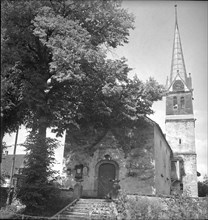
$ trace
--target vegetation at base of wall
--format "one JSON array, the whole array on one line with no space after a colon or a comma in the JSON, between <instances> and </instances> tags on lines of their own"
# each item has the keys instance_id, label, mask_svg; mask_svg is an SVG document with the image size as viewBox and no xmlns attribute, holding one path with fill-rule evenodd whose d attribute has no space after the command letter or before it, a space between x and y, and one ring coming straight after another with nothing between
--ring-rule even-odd
<instances>
[{"instance_id":1,"label":"vegetation at base of wall","mask_svg":"<svg viewBox=\"0 0 208 220\"><path fill-rule=\"evenodd\" d=\"M167 200L163 200L165 201L167 206L168 206L168 210L165 211L165 214L171 219L207 219L208 217L208 199L202 200L198 200L197 198L193 198L184 196L175 196Z\"/></svg>"},{"instance_id":2,"label":"vegetation at base of wall","mask_svg":"<svg viewBox=\"0 0 208 220\"><path fill-rule=\"evenodd\" d=\"M136 200L132 200L128 198L128 197L125 193L121 193L116 202L117 209L118 213L118 219L126 220L127 219L131 220L144 219L159 219L160 214L162 210L160 205L159 203L154 201L150 201L149 199L145 198L139 199L141 198L136 197Z\"/></svg>"},{"instance_id":3,"label":"vegetation at base of wall","mask_svg":"<svg viewBox=\"0 0 208 220\"><path fill-rule=\"evenodd\" d=\"M116 203L117 208L118 212L118 219L122 220L145 219L203 219L208 219L208 198L202 199L186 197L187 196L174 196L166 198L162 197L156 197L134 196L129 196L125 193L121 192Z\"/></svg>"},{"instance_id":4,"label":"vegetation at base of wall","mask_svg":"<svg viewBox=\"0 0 208 220\"><path fill-rule=\"evenodd\" d=\"M198 196L201 197L208 197L208 176L205 176L202 182L199 181L198 184Z\"/></svg>"}]
</instances>

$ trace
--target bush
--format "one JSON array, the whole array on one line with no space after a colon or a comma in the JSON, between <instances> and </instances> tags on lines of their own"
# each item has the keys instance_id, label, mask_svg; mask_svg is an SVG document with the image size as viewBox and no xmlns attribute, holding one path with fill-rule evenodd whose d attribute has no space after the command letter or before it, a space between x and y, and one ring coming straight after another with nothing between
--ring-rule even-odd
<instances>
[{"instance_id":1,"label":"bush","mask_svg":"<svg viewBox=\"0 0 208 220\"><path fill-rule=\"evenodd\" d=\"M204 182L198 182L198 196L200 197L204 197L208 196L208 183Z\"/></svg>"},{"instance_id":2,"label":"bush","mask_svg":"<svg viewBox=\"0 0 208 220\"><path fill-rule=\"evenodd\" d=\"M149 197L133 195L126 195L125 193L121 193L118 200L116 204L118 212L118 219L126 220L147 219L179 219L177 220L184 219L208 219L208 197L203 199L199 198L192 198L184 196L159 197Z\"/></svg>"},{"instance_id":3,"label":"bush","mask_svg":"<svg viewBox=\"0 0 208 220\"><path fill-rule=\"evenodd\" d=\"M174 197L164 200L168 208L168 210L166 210L166 215L171 219L207 219L208 217L208 198L206 199L200 200L202 199L188 197L184 196L174 196Z\"/></svg>"},{"instance_id":4,"label":"bush","mask_svg":"<svg viewBox=\"0 0 208 220\"><path fill-rule=\"evenodd\" d=\"M137 197L129 198L125 193L121 193L116 203L118 212L118 219L129 219L133 220L142 219L159 219L160 214L162 210L161 207L161 206L158 201L152 201L150 200L146 197L141 197L135 196Z\"/></svg>"}]
</instances>

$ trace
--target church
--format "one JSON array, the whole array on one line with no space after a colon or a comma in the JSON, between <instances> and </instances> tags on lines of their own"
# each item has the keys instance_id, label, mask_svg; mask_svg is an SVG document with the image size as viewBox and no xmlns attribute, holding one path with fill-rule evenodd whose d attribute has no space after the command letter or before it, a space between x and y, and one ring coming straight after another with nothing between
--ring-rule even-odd
<instances>
[{"instance_id":1,"label":"church","mask_svg":"<svg viewBox=\"0 0 208 220\"><path fill-rule=\"evenodd\" d=\"M198 197L197 180L196 159L195 136L195 121L193 107L193 91L191 77L190 73L187 77L177 18L177 8L175 8L176 18L172 59L170 75L166 84L166 114L165 121L166 129L164 134L158 124L147 117L140 123L135 122L127 126L123 125L106 129L102 128L95 128L91 125L83 126L79 129L74 126L69 127L70 132L66 133L65 147L64 152L64 172L66 176L65 187L74 189L75 185L80 185L82 189L81 196L84 197L106 198L111 191L115 181L119 182L121 190L128 194L147 195L170 195L176 193L194 197Z\"/></svg>"}]
</instances>

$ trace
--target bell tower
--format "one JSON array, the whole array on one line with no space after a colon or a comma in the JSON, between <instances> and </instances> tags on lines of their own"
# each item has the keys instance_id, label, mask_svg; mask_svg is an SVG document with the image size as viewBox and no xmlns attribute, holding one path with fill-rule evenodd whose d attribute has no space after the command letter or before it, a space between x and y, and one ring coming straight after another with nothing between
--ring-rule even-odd
<instances>
[{"instance_id":1,"label":"bell tower","mask_svg":"<svg viewBox=\"0 0 208 220\"><path fill-rule=\"evenodd\" d=\"M170 145L173 151L174 157L177 164L181 164L182 165L176 169L181 171L180 178L180 190L186 195L194 197L198 197L197 178L196 160L195 137L195 121L193 109L193 92L191 74L187 76L183 54L181 41L179 31L177 17L177 7L175 4L175 28L173 48L171 68L169 80L167 80L166 87L167 91L166 96L166 117L165 121L166 133L166 138Z\"/></svg>"}]
</instances>

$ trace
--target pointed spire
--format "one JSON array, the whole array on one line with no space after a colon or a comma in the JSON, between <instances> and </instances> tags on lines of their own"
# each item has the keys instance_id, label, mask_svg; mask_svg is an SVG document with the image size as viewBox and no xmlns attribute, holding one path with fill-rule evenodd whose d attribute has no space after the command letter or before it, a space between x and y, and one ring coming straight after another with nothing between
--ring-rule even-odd
<instances>
[{"instance_id":1,"label":"pointed spire","mask_svg":"<svg viewBox=\"0 0 208 220\"><path fill-rule=\"evenodd\" d=\"M181 42L178 25L177 16L177 5L175 5L175 26L174 41L173 45L172 62L171 66L170 81L170 85L177 75L181 75L180 76L185 83L187 83L187 78L185 65L182 48Z\"/></svg>"}]
</instances>

